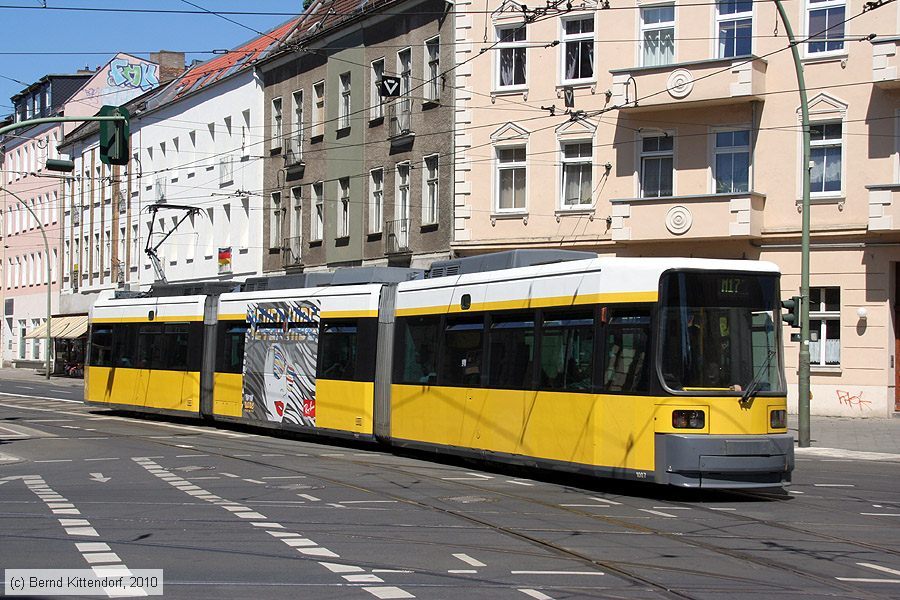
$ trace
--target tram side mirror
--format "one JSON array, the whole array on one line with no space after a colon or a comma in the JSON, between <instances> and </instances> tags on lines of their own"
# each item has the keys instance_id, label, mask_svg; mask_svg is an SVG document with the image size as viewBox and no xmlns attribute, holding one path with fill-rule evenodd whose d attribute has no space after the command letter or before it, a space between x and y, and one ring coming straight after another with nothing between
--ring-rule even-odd
<instances>
[{"instance_id":1,"label":"tram side mirror","mask_svg":"<svg viewBox=\"0 0 900 600\"><path fill-rule=\"evenodd\" d=\"M470 294L463 294L461 298L460 305L462 310L466 310L470 309L471 305L471 298Z\"/></svg>"},{"instance_id":2,"label":"tram side mirror","mask_svg":"<svg viewBox=\"0 0 900 600\"><path fill-rule=\"evenodd\" d=\"M155 317L155 311L151 310L148 313L148 319L149 321L153 321Z\"/></svg>"},{"instance_id":3,"label":"tram side mirror","mask_svg":"<svg viewBox=\"0 0 900 600\"><path fill-rule=\"evenodd\" d=\"M605 326L608 322L608 308L604 306L600 310L600 324Z\"/></svg>"}]
</instances>

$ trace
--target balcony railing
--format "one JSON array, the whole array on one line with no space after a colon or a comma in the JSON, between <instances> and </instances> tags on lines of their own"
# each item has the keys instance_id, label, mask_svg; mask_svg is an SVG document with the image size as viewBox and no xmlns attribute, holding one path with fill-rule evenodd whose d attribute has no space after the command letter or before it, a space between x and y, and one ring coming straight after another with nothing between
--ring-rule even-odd
<instances>
[{"instance_id":1,"label":"balcony railing","mask_svg":"<svg viewBox=\"0 0 900 600\"><path fill-rule=\"evenodd\" d=\"M387 221L385 224L385 238L386 246L385 250L386 254L393 254L405 252L409 250L409 219L397 219L399 220Z\"/></svg>"},{"instance_id":2,"label":"balcony railing","mask_svg":"<svg viewBox=\"0 0 900 600\"><path fill-rule=\"evenodd\" d=\"M302 150L303 142L303 135L296 135L285 138L285 151L284 156L286 168L290 168L304 166Z\"/></svg>"},{"instance_id":3,"label":"balcony railing","mask_svg":"<svg viewBox=\"0 0 900 600\"><path fill-rule=\"evenodd\" d=\"M410 97L402 97L390 103L387 107L387 113L389 125L389 136L392 138L403 138L412 135L411 124L411 109L412 103Z\"/></svg>"},{"instance_id":4,"label":"balcony railing","mask_svg":"<svg viewBox=\"0 0 900 600\"><path fill-rule=\"evenodd\" d=\"M282 255L282 267L287 268L301 263L301 257L302 237L287 237L283 239L281 257Z\"/></svg>"}]
</instances>

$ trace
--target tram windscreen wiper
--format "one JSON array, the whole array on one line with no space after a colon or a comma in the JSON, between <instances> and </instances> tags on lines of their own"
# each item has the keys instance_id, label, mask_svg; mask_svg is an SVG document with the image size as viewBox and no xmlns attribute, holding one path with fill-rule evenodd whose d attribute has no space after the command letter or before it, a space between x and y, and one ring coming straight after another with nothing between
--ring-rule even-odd
<instances>
[{"instance_id":1,"label":"tram windscreen wiper","mask_svg":"<svg viewBox=\"0 0 900 600\"><path fill-rule=\"evenodd\" d=\"M749 403L753 398L757 392L762 381L763 373L767 372L771 362L776 353L775 349L771 349L768 353L763 363L757 371L740 398L739 403L743 406Z\"/></svg>"}]
</instances>

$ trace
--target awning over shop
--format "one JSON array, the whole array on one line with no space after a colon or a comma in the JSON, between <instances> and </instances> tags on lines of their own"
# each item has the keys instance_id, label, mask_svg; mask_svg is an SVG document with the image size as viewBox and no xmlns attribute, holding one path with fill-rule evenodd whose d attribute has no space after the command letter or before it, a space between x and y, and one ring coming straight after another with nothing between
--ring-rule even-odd
<instances>
[{"instance_id":1,"label":"awning over shop","mask_svg":"<svg viewBox=\"0 0 900 600\"><path fill-rule=\"evenodd\" d=\"M51 316L50 337L57 339L72 339L77 338L86 333L88 326L88 315L75 315L73 316ZM38 338L43 338L47 336L46 322L32 329L25 337L31 339Z\"/></svg>"}]
</instances>

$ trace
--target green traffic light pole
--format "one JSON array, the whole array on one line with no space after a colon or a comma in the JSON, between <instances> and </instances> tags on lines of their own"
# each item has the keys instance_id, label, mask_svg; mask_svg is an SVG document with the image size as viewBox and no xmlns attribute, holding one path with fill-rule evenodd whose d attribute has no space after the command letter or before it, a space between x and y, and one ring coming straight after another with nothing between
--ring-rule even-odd
<instances>
[{"instance_id":1,"label":"green traffic light pole","mask_svg":"<svg viewBox=\"0 0 900 600\"><path fill-rule=\"evenodd\" d=\"M50 123L73 122L98 121L115 121L127 124L128 118L124 116L100 116L90 117L84 116L82 117L54 117L33 119L17 122L5 127L0 128L0 135L19 129L31 127L37 125Z\"/></svg>"},{"instance_id":2,"label":"green traffic light pole","mask_svg":"<svg viewBox=\"0 0 900 600\"><path fill-rule=\"evenodd\" d=\"M809 339L809 319L808 314L809 302L810 250L810 128L808 102L803 66L800 59L798 45L789 20L781 0L774 0L777 10L784 25L789 40L798 83L801 107L801 124L803 140L802 163L801 242L800 327L800 343L798 373L798 442L800 447L810 447L810 362Z\"/></svg>"}]
</instances>

